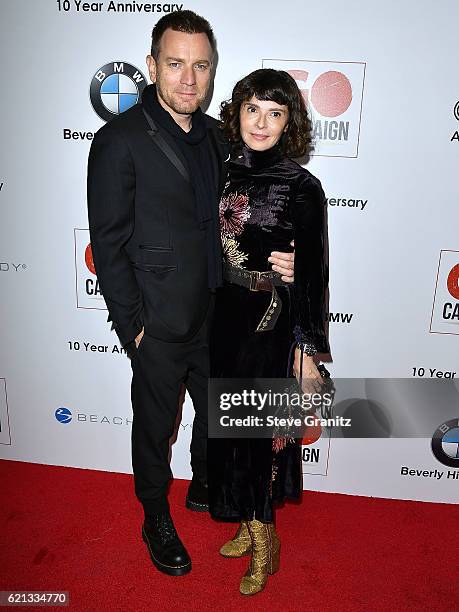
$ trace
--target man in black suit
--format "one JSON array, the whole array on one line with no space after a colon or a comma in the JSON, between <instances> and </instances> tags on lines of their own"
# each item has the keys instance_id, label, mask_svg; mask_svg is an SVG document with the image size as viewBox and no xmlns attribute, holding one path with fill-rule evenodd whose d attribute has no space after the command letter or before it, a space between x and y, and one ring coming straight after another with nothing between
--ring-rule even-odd
<instances>
[{"instance_id":1,"label":"man in black suit","mask_svg":"<svg viewBox=\"0 0 459 612\"><path fill-rule=\"evenodd\" d=\"M207 483L206 456L207 424L208 333L215 291L222 281L218 201L225 179L229 147L222 137L216 120L200 111L209 89L216 44L209 22L190 11L180 11L161 18L153 29L151 54L146 59L152 83L144 90L141 102L101 128L92 142L88 167L88 205L92 250L98 277L113 327L131 359L133 374L131 393L133 409L132 454L135 491L146 513L142 533L154 564L160 571L172 575L183 575L191 569L191 560L173 525L167 499L167 487L172 474L168 462L169 439L174 429L182 384L186 385L195 409L191 447L191 463L193 474L186 500L187 508L207 511ZM270 260L274 269L291 278L293 269L292 254L276 254Z\"/></svg>"}]
</instances>

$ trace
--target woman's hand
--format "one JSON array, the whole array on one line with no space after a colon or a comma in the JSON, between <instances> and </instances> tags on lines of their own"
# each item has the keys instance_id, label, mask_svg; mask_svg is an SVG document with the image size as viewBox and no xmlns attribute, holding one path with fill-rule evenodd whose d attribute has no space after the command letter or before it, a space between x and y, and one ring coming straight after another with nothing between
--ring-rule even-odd
<instances>
[{"instance_id":1,"label":"woman's hand","mask_svg":"<svg viewBox=\"0 0 459 612\"><path fill-rule=\"evenodd\" d=\"M281 279L286 283L294 283L294 265L295 253L294 251L290 253L284 252L273 251L268 259L268 260L272 265L272 270L277 272L281 274ZM294 241L292 240L290 244L294 248Z\"/></svg>"},{"instance_id":2,"label":"woman's hand","mask_svg":"<svg viewBox=\"0 0 459 612\"><path fill-rule=\"evenodd\" d=\"M316 365L313 357L305 354L302 356L301 349L297 348L295 350L294 367L293 367L295 376L299 382L300 377L301 361L302 359L302 389L303 393L316 393L320 392L321 388L324 383L323 379Z\"/></svg>"}]
</instances>

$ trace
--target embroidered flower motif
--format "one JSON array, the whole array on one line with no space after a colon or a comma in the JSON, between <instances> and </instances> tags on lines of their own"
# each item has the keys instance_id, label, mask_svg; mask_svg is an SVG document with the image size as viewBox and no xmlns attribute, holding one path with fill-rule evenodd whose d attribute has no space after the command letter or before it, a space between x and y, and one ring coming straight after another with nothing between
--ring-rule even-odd
<instances>
[{"instance_id":1,"label":"embroidered flower motif","mask_svg":"<svg viewBox=\"0 0 459 612\"><path fill-rule=\"evenodd\" d=\"M244 228L244 223L250 218L250 212L248 196L245 194L240 194L236 192L223 197L220 202L219 215L222 234L229 236L234 236L240 234Z\"/></svg>"},{"instance_id":2,"label":"embroidered flower motif","mask_svg":"<svg viewBox=\"0 0 459 612\"><path fill-rule=\"evenodd\" d=\"M238 250L240 245L239 245L235 238L226 235L222 235L222 244L223 256L227 263L237 266L241 266L242 263L248 259L248 255Z\"/></svg>"}]
</instances>

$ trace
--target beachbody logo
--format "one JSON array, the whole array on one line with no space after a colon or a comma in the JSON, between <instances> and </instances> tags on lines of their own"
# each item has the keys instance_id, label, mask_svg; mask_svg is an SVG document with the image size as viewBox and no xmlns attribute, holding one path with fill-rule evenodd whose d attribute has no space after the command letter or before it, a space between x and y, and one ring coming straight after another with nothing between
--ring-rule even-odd
<instances>
[{"instance_id":1,"label":"beachbody logo","mask_svg":"<svg viewBox=\"0 0 459 612\"><path fill-rule=\"evenodd\" d=\"M65 407L61 407L55 410L55 417L59 423L66 424L70 423L72 419L72 415L71 410Z\"/></svg>"},{"instance_id":2,"label":"beachbody logo","mask_svg":"<svg viewBox=\"0 0 459 612\"><path fill-rule=\"evenodd\" d=\"M314 155L344 157L358 157L359 138L365 71L366 64L362 62L336 62L297 60L286 60L264 59L262 63L263 68L271 68L287 71L296 81L302 93L308 107L313 123L313 138L315 145Z\"/></svg>"},{"instance_id":3,"label":"beachbody logo","mask_svg":"<svg viewBox=\"0 0 459 612\"><path fill-rule=\"evenodd\" d=\"M145 77L136 67L126 62L119 61L106 64L97 70L91 81L90 92L90 97L93 108L100 118L105 121L109 121L117 115L127 110L137 103L143 91L147 84Z\"/></svg>"},{"instance_id":4,"label":"beachbody logo","mask_svg":"<svg viewBox=\"0 0 459 612\"><path fill-rule=\"evenodd\" d=\"M74 229L75 259L76 281L77 308L106 310L106 305L100 289L93 260L89 229Z\"/></svg>"}]
</instances>

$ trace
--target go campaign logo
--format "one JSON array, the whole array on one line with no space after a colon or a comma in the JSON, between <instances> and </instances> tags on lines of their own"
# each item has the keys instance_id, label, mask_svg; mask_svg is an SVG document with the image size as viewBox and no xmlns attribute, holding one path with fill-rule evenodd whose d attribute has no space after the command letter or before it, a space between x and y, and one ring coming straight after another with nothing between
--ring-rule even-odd
<instances>
[{"instance_id":1,"label":"go campaign logo","mask_svg":"<svg viewBox=\"0 0 459 612\"><path fill-rule=\"evenodd\" d=\"M443 250L440 253L431 319L430 332L435 333L452 334L459 335L459 251Z\"/></svg>"},{"instance_id":2,"label":"go campaign logo","mask_svg":"<svg viewBox=\"0 0 459 612\"><path fill-rule=\"evenodd\" d=\"M358 158L358 152L363 94L366 63L362 62L334 62L320 61L264 59L262 63L263 68L272 68L287 71L296 81L303 95L311 115L313 123L313 137L315 148L313 155L344 157Z\"/></svg>"},{"instance_id":3,"label":"go campaign logo","mask_svg":"<svg viewBox=\"0 0 459 612\"><path fill-rule=\"evenodd\" d=\"M307 425L301 444L302 448L302 470L304 475L319 475L326 476L328 471L328 466L330 450L330 442L331 438L328 434L327 429L321 426L320 422L314 422L316 423Z\"/></svg>"},{"instance_id":4,"label":"go campaign logo","mask_svg":"<svg viewBox=\"0 0 459 612\"><path fill-rule=\"evenodd\" d=\"M106 310L106 305L100 289L93 260L89 230L85 229L74 229L75 259L76 281L77 308L90 309L97 309Z\"/></svg>"}]
</instances>

